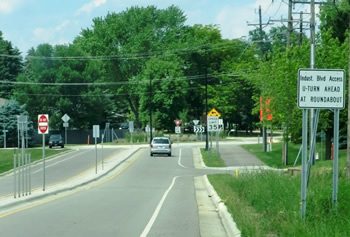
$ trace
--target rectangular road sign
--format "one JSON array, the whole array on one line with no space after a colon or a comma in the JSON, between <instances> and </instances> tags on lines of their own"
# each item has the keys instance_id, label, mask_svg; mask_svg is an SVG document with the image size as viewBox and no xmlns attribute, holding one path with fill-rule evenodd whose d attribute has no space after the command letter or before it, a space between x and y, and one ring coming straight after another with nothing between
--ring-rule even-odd
<instances>
[{"instance_id":1,"label":"rectangular road sign","mask_svg":"<svg viewBox=\"0 0 350 237\"><path fill-rule=\"evenodd\" d=\"M93 138L99 138L100 134L100 126L98 125L93 125Z\"/></svg>"},{"instance_id":2,"label":"rectangular road sign","mask_svg":"<svg viewBox=\"0 0 350 237\"><path fill-rule=\"evenodd\" d=\"M134 132L134 121L129 121L129 132L132 133Z\"/></svg>"},{"instance_id":3,"label":"rectangular road sign","mask_svg":"<svg viewBox=\"0 0 350 237\"><path fill-rule=\"evenodd\" d=\"M218 131L219 127L219 120L218 116L207 116L207 131L210 132Z\"/></svg>"},{"instance_id":4,"label":"rectangular road sign","mask_svg":"<svg viewBox=\"0 0 350 237\"><path fill-rule=\"evenodd\" d=\"M344 109L345 105L345 70L335 70L331 69L327 70L309 69L299 69L298 76L298 108L317 108L340 109Z\"/></svg>"},{"instance_id":5,"label":"rectangular road sign","mask_svg":"<svg viewBox=\"0 0 350 237\"><path fill-rule=\"evenodd\" d=\"M180 134L181 132L181 127L180 126L176 126L175 128L175 132L176 134Z\"/></svg>"},{"instance_id":6,"label":"rectangular road sign","mask_svg":"<svg viewBox=\"0 0 350 237\"><path fill-rule=\"evenodd\" d=\"M201 125L198 125L194 126L194 133L204 133L204 127Z\"/></svg>"}]
</instances>

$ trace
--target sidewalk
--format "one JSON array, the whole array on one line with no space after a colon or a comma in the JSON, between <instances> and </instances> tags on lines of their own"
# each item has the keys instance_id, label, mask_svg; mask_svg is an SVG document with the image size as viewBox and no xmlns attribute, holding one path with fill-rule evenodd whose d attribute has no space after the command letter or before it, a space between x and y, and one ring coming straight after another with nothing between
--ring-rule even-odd
<instances>
[{"instance_id":1,"label":"sidewalk","mask_svg":"<svg viewBox=\"0 0 350 237\"><path fill-rule=\"evenodd\" d=\"M219 151L221 157L227 167L234 166L266 166L266 165L252 154L243 148L238 145L228 144L224 144L220 146Z\"/></svg>"}]
</instances>

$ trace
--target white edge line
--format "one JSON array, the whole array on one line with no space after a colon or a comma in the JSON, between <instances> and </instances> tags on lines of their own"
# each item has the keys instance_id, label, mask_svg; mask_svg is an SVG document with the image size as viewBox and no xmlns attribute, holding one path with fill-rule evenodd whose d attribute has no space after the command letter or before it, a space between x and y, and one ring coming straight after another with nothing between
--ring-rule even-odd
<instances>
[{"instance_id":1,"label":"white edge line","mask_svg":"<svg viewBox=\"0 0 350 237\"><path fill-rule=\"evenodd\" d=\"M171 184L167 190L164 194L158 205L155 210L151 218L140 236L141 237L145 237L147 236L155 221L165 200L167 196L171 190L174 185L176 180L179 177L177 176L175 177L174 177Z\"/></svg>"},{"instance_id":2,"label":"white edge line","mask_svg":"<svg viewBox=\"0 0 350 237\"><path fill-rule=\"evenodd\" d=\"M85 153L84 151L83 153L79 153L77 154L66 158L55 162L55 163L48 165L46 165L46 168L48 168L56 165L63 162L71 159L83 154L84 153ZM37 170L31 173L34 174L39 172L43 169L42 167ZM42 162L38 163L39 165L43 162L41 161ZM48 162L48 160L45 161Z\"/></svg>"},{"instance_id":3,"label":"white edge line","mask_svg":"<svg viewBox=\"0 0 350 237\"><path fill-rule=\"evenodd\" d=\"M178 161L178 165L184 168L188 168L186 167L185 166L181 164L182 153L182 149L180 147L179 157Z\"/></svg>"}]
</instances>

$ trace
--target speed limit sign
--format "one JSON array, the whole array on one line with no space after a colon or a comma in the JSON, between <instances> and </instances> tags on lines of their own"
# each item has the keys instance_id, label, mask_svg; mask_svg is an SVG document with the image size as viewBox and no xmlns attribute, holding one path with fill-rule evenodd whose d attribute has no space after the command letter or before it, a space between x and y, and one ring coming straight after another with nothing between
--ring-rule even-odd
<instances>
[{"instance_id":1,"label":"speed limit sign","mask_svg":"<svg viewBox=\"0 0 350 237\"><path fill-rule=\"evenodd\" d=\"M219 121L218 116L208 116L207 119L207 131L210 132L214 132L219 130Z\"/></svg>"}]
</instances>

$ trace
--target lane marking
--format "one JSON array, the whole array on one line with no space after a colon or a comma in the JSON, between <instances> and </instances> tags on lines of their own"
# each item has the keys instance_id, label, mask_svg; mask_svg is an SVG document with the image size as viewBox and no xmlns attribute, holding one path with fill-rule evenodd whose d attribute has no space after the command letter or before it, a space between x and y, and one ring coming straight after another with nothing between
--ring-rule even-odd
<instances>
[{"instance_id":1,"label":"lane marking","mask_svg":"<svg viewBox=\"0 0 350 237\"><path fill-rule=\"evenodd\" d=\"M85 151L85 152L77 154L73 156L69 157L65 159L63 159L52 164L48 165L46 165L46 169L47 168L51 167L55 165L71 159L83 154L89 151ZM42 171L43 168L42 167L37 170L31 173L33 174L37 173L41 171ZM42 163L38 163L39 165Z\"/></svg>"},{"instance_id":2,"label":"lane marking","mask_svg":"<svg viewBox=\"0 0 350 237\"><path fill-rule=\"evenodd\" d=\"M184 168L188 168L189 167L185 167L185 166L181 164L182 152L182 148L180 148L179 157L178 161L178 165Z\"/></svg>"},{"instance_id":3,"label":"lane marking","mask_svg":"<svg viewBox=\"0 0 350 237\"><path fill-rule=\"evenodd\" d=\"M174 177L171 184L164 194L163 195L163 196L155 210L151 218L140 236L141 237L145 237L147 236L155 221L160 211L167 196L173 187L175 183L176 179L180 176L175 176L177 177Z\"/></svg>"},{"instance_id":4,"label":"lane marking","mask_svg":"<svg viewBox=\"0 0 350 237\"><path fill-rule=\"evenodd\" d=\"M83 191L89 190L93 188L108 182L118 176L136 161L145 151L146 150L140 150L138 155L135 154L136 157L133 159L125 166L115 174L105 180L103 180L94 185L90 185L86 187L82 187L78 190L72 191L68 193L62 194L59 196L50 199L50 198L35 204L30 205L25 207L14 210L4 214L0 215L0 219L11 215L20 212L31 209L38 206L57 200L65 197L70 196Z\"/></svg>"},{"instance_id":5,"label":"lane marking","mask_svg":"<svg viewBox=\"0 0 350 237\"><path fill-rule=\"evenodd\" d=\"M10 212L4 214L0 216L0 219L4 218L11 215L36 207L50 202L53 201L63 198L67 196L69 196L79 192L83 190L76 190L75 192L71 193L64 194L61 196L46 200L39 203L24 207Z\"/></svg>"}]
</instances>

